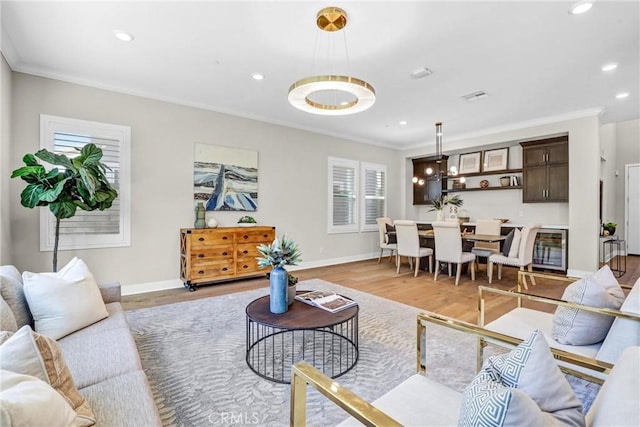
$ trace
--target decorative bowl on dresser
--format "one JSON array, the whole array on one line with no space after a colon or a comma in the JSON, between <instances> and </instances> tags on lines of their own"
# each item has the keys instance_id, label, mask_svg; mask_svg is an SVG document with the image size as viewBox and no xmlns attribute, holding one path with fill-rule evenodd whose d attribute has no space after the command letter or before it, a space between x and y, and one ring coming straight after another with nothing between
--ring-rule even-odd
<instances>
[{"instance_id":1,"label":"decorative bowl on dresser","mask_svg":"<svg viewBox=\"0 0 640 427\"><path fill-rule=\"evenodd\" d=\"M256 257L260 255L257 250L257 246L262 243L271 244L275 237L275 227L267 226L256 226L251 228L239 227L225 227L204 229L186 228L180 230L180 275L185 287L194 292L197 285L210 283L265 274L267 272L258 268Z\"/></svg>"}]
</instances>

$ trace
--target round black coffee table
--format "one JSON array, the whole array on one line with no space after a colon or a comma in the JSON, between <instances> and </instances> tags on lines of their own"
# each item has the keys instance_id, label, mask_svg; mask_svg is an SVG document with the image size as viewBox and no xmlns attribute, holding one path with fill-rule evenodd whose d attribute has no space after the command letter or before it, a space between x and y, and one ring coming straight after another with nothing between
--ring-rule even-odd
<instances>
[{"instance_id":1,"label":"round black coffee table","mask_svg":"<svg viewBox=\"0 0 640 427\"><path fill-rule=\"evenodd\" d=\"M329 312L298 301L289 306L289 310L282 314L272 314L269 309L269 295L251 301L246 308L246 362L255 373L268 380L280 383L289 383L292 365L303 360L311 364L331 378L336 378L346 373L356 365L359 356L358 345L358 317L359 309L357 305L335 313ZM301 293L310 291L297 291Z\"/></svg>"}]
</instances>

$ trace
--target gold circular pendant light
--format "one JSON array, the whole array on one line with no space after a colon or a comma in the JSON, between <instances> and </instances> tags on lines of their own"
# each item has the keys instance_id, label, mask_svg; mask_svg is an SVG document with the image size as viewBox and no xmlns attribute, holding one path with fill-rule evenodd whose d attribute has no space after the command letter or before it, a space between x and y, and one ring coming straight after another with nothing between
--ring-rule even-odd
<instances>
[{"instance_id":1,"label":"gold circular pendant light","mask_svg":"<svg viewBox=\"0 0 640 427\"><path fill-rule=\"evenodd\" d=\"M349 76L335 75L321 75L308 77L297 81L289 87L288 101L295 107L308 113L323 115L346 115L363 111L371 107L375 101L375 90L370 84L363 80ZM317 13L316 24L321 30L327 32L341 31L347 24L347 16L345 10L335 7L329 7L321 10ZM338 93L342 96L327 97L322 95L331 92ZM333 102L328 102L327 98L332 98Z\"/></svg>"}]
</instances>

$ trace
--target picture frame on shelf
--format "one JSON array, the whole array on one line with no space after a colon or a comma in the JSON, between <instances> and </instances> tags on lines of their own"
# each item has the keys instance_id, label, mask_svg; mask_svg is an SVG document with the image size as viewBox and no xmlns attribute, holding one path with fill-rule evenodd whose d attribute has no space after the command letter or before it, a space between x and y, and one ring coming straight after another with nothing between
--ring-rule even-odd
<instances>
[{"instance_id":1,"label":"picture frame on shelf","mask_svg":"<svg viewBox=\"0 0 640 427\"><path fill-rule=\"evenodd\" d=\"M480 173L481 165L481 152L473 152L471 153L461 154L459 158L459 163L458 174Z\"/></svg>"},{"instance_id":2,"label":"picture frame on shelf","mask_svg":"<svg viewBox=\"0 0 640 427\"><path fill-rule=\"evenodd\" d=\"M487 150L483 151L482 171L485 172L506 170L508 165L508 147L506 148L497 149L491 150Z\"/></svg>"}]
</instances>

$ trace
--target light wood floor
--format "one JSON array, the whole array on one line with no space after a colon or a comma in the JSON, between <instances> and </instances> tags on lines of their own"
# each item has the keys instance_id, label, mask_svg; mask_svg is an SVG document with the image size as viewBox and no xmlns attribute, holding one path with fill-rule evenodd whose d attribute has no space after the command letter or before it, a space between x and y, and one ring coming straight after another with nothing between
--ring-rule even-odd
<instances>
[{"instance_id":1,"label":"light wood floor","mask_svg":"<svg viewBox=\"0 0 640 427\"><path fill-rule=\"evenodd\" d=\"M486 274L486 265L481 265L481 271L476 273L476 280L472 282L468 275L461 277L459 286L454 286L454 277L439 275L437 283L433 279L433 275L421 270L416 278L410 273L408 264L403 264L400 274L396 274L394 263L384 259L380 264L375 259L363 261L296 271L292 273L301 280L317 278L395 301L469 322L475 323L477 318L477 285L489 286ZM264 277L198 287L194 293L183 288L122 297L125 310L154 306L215 296L261 288L268 289L268 280ZM560 298L567 283L542 280L537 280L537 286L530 288L530 293ZM506 297L492 296L487 302L488 321L515 307L514 302ZM628 256L626 260L627 273L618 279L619 283L633 285L640 275L640 256ZM504 267L502 280L497 280L495 271L492 286L502 289L510 289L516 285L517 268ZM541 304L536 306L537 309L553 311L555 307Z\"/></svg>"}]
</instances>

